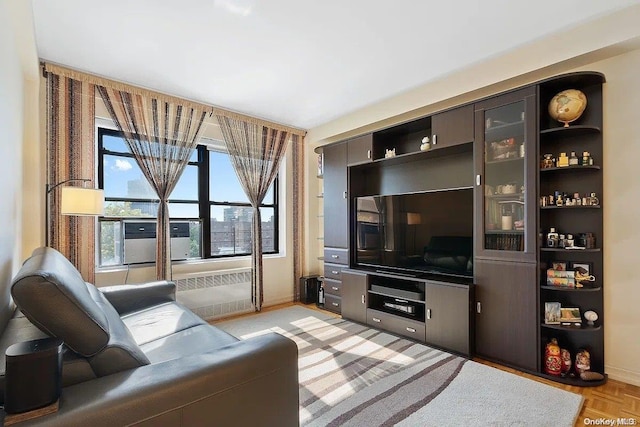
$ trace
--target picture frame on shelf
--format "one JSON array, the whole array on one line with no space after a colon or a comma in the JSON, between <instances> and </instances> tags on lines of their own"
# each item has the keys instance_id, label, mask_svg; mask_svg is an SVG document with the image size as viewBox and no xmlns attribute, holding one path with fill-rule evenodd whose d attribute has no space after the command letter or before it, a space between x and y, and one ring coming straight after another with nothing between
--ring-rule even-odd
<instances>
[{"instance_id":1,"label":"picture frame on shelf","mask_svg":"<svg viewBox=\"0 0 640 427\"><path fill-rule=\"evenodd\" d=\"M556 271L567 271L567 265L568 263L564 261L553 261L552 264L552 269Z\"/></svg>"},{"instance_id":2,"label":"picture frame on shelf","mask_svg":"<svg viewBox=\"0 0 640 427\"><path fill-rule=\"evenodd\" d=\"M545 302L545 315L544 324L560 324L561 312L561 302Z\"/></svg>"},{"instance_id":3,"label":"picture frame on shelf","mask_svg":"<svg viewBox=\"0 0 640 427\"><path fill-rule=\"evenodd\" d=\"M566 326L582 326L582 318L579 307L561 307L560 324Z\"/></svg>"}]
</instances>

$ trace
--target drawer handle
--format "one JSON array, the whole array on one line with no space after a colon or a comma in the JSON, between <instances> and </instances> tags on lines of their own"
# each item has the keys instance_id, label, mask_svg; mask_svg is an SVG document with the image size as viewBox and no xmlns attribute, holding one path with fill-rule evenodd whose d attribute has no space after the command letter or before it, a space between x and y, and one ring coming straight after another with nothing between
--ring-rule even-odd
<instances>
[{"instance_id":1,"label":"drawer handle","mask_svg":"<svg viewBox=\"0 0 640 427\"><path fill-rule=\"evenodd\" d=\"M416 331L416 329L410 327L406 327L406 329L408 332L415 333Z\"/></svg>"},{"instance_id":2,"label":"drawer handle","mask_svg":"<svg viewBox=\"0 0 640 427\"><path fill-rule=\"evenodd\" d=\"M333 302L332 301L332 305L336 307L340 306L339 305L339 303Z\"/></svg>"},{"instance_id":3,"label":"drawer handle","mask_svg":"<svg viewBox=\"0 0 640 427\"><path fill-rule=\"evenodd\" d=\"M335 270L330 271L333 273L331 274L337 275L339 272Z\"/></svg>"},{"instance_id":4,"label":"drawer handle","mask_svg":"<svg viewBox=\"0 0 640 427\"><path fill-rule=\"evenodd\" d=\"M338 259L340 257L337 255L332 255L330 256L334 259Z\"/></svg>"},{"instance_id":5,"label":"drawer handle","mask_svg":"<svg viewBox=\"0 0 640 427\"><path fill-rule=\"evenodd\" d=\"M332 290L337 291L339 290L339 288L334 286L332 286Z\"/></svg>"},{"instance_id":6,"label":"drawer handle","mask_svg":"<svg viewBox=\"0 0 640 427\"><path fill-rule=\"evenodd\" d=\"M361 303L364 304L365 304L365 295L363 295L365 294L361 295Z\"/></svg>"},{"instance_id":7,"label":"drawer handle","mask_svg":"<svg viewBox=\"0 0 640 427\"><path fill-rule=\"evenodd\" d=\"M431 309L427 309L426 316L429 321L431 318Z\"/></svg>"},{"instance_id":8,"label":"drawer handle","mask_svg":"<svg viewBox=\"0 0 640 427\"><path fill-rule=\"evenodd\" d=\"M373 317L372 319L374 322L381 323L381 320L378 318Z\"/></svg>"}]
</instances>

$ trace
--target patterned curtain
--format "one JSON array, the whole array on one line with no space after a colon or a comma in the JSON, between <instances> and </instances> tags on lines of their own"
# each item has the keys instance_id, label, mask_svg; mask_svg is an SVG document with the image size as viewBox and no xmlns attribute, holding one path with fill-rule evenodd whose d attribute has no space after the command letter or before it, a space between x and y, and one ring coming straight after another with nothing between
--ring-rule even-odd
<instances>
[{"instance_id":1,"label":"patterned curtain","mask_svg":"<svg viewBox=\"0 0 640 427\"><path fill-rule=\"evenodd\" d=\"M46 71L46 116L47 184L53 186L68 179L89 180L88 187L95 188L95 88L93 84ZM60 215L61 187L57 187L48 196L48 239L49 245L64 254L80 272L85 281L95 283L95 244L96 234L95 229L96 219L92 217L72 216ZM67 185L74 185L73 181Z\"/></svg>"},{"instance_id":2,"label":"patterned curtain","mask_svg":"<svg viewBox=\"0 0 640 427\"><path fill-rule=\"evenodd\" d=\"M302 262L305 256L304 235L304 226L303 222L304 216L304 190L305 192L304 169L305 164L304 153L303 137L293 134L292 139L293 175L293 256L293 289L294 301L300 301L300 289L298 285L299 281L302 276Z\"/></svg>"},{"instance_id":3,"label":"patterned curtain","mask_svg":"<svg viewBox=\"0 0 640 427\"><path fill-rule=\"evenodd\" d=\"M259 123L216 114L234 169L253 209L252 222L252 302L256 311L260 311L263 303L262 224L259 207L278 171L279 164L286 150L290 133L284 130L274 129Z\"/></svg>"},{"instance_id":4,"label":"patterned curtain","mask_svg":"<svg viewBox=\"0 0 640 427\"><path fill-rule=\"evenodd\" d=\"M156 239L156 273L158 281L172 277L171 268L168 198L178 181L195 148L207 112L202 108L194 106L184 106L178 103L138 94L133 94L127 91L97 86L99 92L113 120L124 135L126 142L144 175L159 198Z\"/></svg>"}]
</instances>

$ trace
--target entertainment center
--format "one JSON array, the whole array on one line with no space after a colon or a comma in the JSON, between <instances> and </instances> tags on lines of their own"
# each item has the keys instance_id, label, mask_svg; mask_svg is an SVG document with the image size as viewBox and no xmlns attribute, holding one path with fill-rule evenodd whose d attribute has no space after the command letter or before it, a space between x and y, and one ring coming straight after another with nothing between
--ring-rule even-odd
<instances>
[{"instance_id":1,"label":"entertainment center","mask_svg":"<svg viewBox=\"0 0 640 427\"><path fill-rule=\"evenodd\" d=\"M319 147L324 221L324 307L353 320L469 357L474 355L572 385L594 385L604 383L603 273L602 226L602 90L604 75L593 72L579 72L558 76L368 134ZM546 346L554 338L570 356L590 354L590 371L603 375L594 381L581 379L577 371L550 372ZM567 88L586 95L587 108L564 125L551 117L548 107ZM549 322L547 310L558 305L580 314L573 324ZM571 152L571 164L566 163Z\"/></svg>"}]
</instances>

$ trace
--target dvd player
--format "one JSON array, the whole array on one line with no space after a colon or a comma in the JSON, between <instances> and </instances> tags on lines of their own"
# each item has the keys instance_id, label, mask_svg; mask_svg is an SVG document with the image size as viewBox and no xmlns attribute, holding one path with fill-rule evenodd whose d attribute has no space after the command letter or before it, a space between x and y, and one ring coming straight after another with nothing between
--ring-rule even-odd
<instances>
[{"instance_id":1,"label":"dvd player","mask_svg":"<svg viewBox=\"0 0 640 427\"><path fill-rule=\"evenodd\" d=\"M399 311L401 311L408 314L415 314L415 306L408 304L402 304L386 301L382 303L384 307Z\"/></svg>"}]
</instances>

